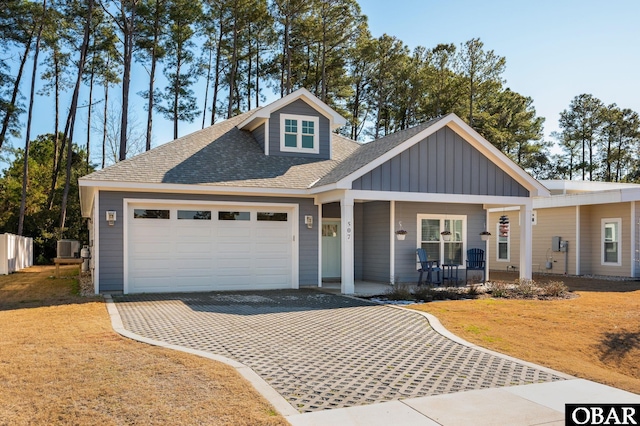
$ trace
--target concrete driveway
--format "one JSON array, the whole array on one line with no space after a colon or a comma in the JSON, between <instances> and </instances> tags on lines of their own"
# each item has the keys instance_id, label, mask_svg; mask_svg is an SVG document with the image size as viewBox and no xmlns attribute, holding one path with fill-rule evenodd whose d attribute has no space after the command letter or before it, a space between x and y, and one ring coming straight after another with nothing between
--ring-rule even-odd
<instances>
[{"instance_id":1,"label":"concrete driveway","mask_svg":"<svg viewBox=\"0 0 640 426\"><path fill-rule=\"evenodd\" d=\"M425 317L419 313L312 290L113 296L125 329L147 338L230 358L251 368L299 412L308 412L465 391L558 381L567 378L548 370L457 343L434 331Z\"/></svg>"}]
</instances>

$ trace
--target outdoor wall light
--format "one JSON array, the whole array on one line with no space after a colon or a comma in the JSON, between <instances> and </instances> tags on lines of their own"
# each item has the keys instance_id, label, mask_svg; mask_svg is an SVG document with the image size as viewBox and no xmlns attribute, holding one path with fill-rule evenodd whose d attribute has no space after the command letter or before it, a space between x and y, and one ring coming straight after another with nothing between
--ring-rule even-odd
<instances>
[{"instance_id":1,"label":"outdoor wall light","mask_svg":"<svg viewBox=\"0 0 640 426\"><path fill-rule=\"evenodd\" d=\"M106 211L106 219L109 225L109 226L113 226L115 224L116 218L116 211Z\"/></svg>"},{"instance_id":2,"label":"outdoor wall light","mask_svg":"<svg viewBox=\"0 0 640 426\"><path fill-rule=\"evenodd\" d=\"M305 224L306 224L308 229L312 229L313 223L313 216L309 215L305 215Z\"/></svg>"}]
</instances>

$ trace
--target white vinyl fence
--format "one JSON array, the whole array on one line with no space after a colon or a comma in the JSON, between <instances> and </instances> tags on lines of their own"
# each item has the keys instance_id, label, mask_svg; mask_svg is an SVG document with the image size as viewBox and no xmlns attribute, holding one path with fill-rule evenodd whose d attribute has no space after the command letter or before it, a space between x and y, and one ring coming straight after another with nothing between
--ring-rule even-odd
<instances>
[{"instance_id":1,"label":"white vinyl fence","mask_svg":"<svg viewBox=\"0 0 640 426\"><path fill-rule=\"evenodd\" d=\"M32 238L9 234L0 234L0 275L6 275L33 265L33 240Z\"/></svg>"}]
</instances>

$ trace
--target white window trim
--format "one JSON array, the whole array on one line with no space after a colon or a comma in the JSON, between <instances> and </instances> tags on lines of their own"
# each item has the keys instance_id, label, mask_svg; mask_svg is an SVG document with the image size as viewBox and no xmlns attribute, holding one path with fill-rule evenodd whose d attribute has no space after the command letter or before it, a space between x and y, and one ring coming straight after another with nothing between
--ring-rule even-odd
<instances>
[{"instance_id":1,"label":"white window trim","mask_svg":"<svg viewBox=\"0 0 640 426\"><path fill-rule=\"evenodd\" d=\"M440 221L440 232L445 231L444 224L446 220L462 220L462 241L463 246L461 264L459 265L460 269L466 269L466 256L468 248L467 241L467 215L432 214L418 214L417 217L417 248L421 248L422 240L422 230L421 223L423 219L436 219ZM444 251L445 243L441 235L439 242L440 260L444 259Z\"/></svg>"},{"instance_id":2,"label":"white window trim","mask_svg":"<svg viewBox=\"0 0 640 426\"><path fill-rule=\"evenodd\" d=\"M622 266L622 243L621 239L622 231L622 218L601 218L601 243L600 247L601 253L601 266ZM617 262L605 262L605 223L617 223L617 230L616 241L618 245Z\"/></svg>"},{"instance_id":3,"label":"white window trim","mask_svg":"<svg viewBox=\"0 0 640 426\"><path fill-rule=\"evenodd\" d=\"M286 114L280 114L280 148L281 152L311 153L315 154L319 154L319 117L315 116L310 116ZM285 146L285 119L298 120L297 145L296 147L289 147ZM302 120L306 121L310 121L314 123L314 144L313 148L301 148L302 140Z\"/></svg>"},{"instance_id":4,"label":"white window trim","mask_svg":"<svg viewBox=\"0 0 640 426\"><path fill-rule=\"evenodd\" d=\"M511 245L510 238L511 232L509 232L506 238L507 238L507 257L508 258L504 259L499 258L500 232L499 233L500 228L500 224L496 222L496 261L499 262L510 262L510 251Z\"/></svg>"}]
</instances>

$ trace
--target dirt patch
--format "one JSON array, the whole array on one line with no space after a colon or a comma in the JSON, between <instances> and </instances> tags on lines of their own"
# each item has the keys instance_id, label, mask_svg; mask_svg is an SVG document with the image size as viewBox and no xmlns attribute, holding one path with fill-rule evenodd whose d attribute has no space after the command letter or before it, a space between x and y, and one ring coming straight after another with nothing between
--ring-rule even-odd
<instances>
[{"instance_id":1,"label":"dirt patch","mask_svg":"<svg viewBox=\"0 0 640 426\"><path fill-rule=\"evenodd\" d=\"M0 382L2 386L2 403L0 407L0 425L41 424L98 424L105 425L128 424L186 425L199 424L224 425L284 425L288 423L232 368L216 362L128 340L113 332L103 301L99 298L80 297L77 279L77 267L62 267L64 278L52 279L54 267L35 267L19 273L0 277Z\"/></svg>"},{"instance_id":2,"label":"dirt patch","mask_svg":"<svg viewBox=\"0 0 640 426\"><path fill-rule=\"evenodd\" d=\"M566 300L512 300L488 298L461 302L451 301L411 306L412 308L432 313L441 320L444 326L454 333L475 344L574 375L610 385L636 393L640 393L640 292L640 282L572 277L560 277L570 289L580 297ZM534 275L535 281L558 280L558 276ZM515 279L515 274L492 274L490 278Z\"/></svg>"}]
</instances>

